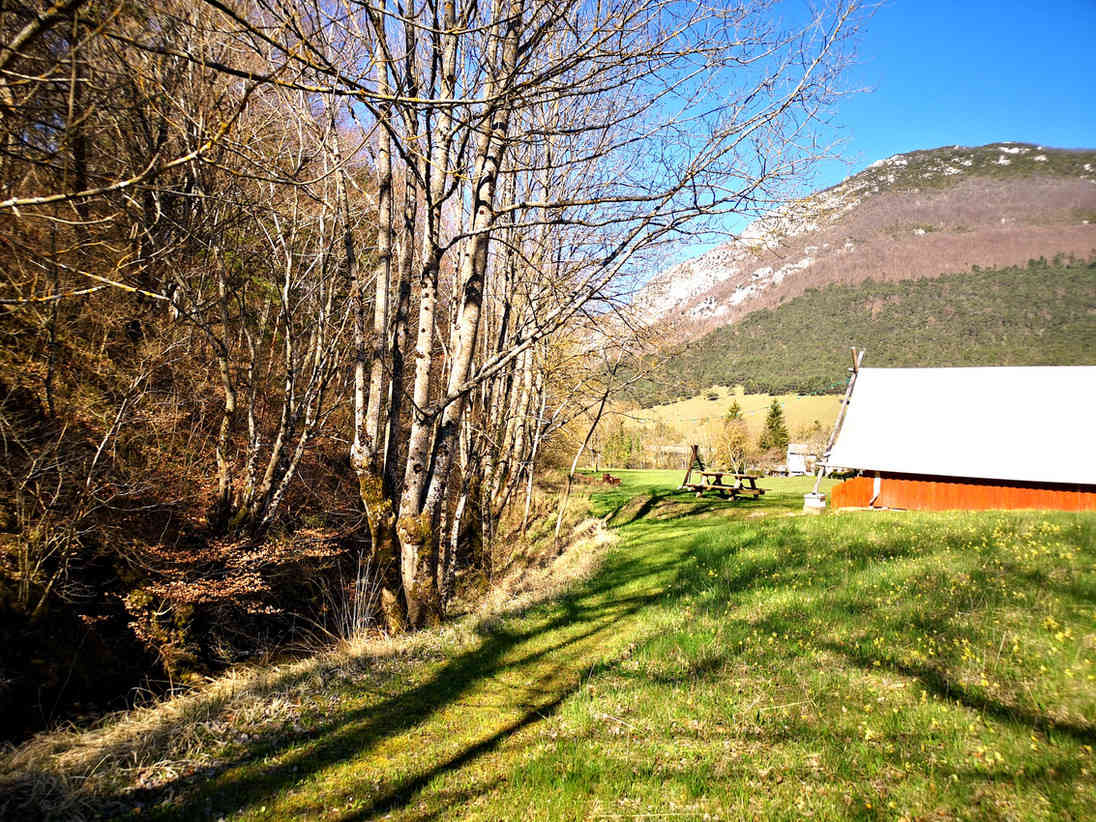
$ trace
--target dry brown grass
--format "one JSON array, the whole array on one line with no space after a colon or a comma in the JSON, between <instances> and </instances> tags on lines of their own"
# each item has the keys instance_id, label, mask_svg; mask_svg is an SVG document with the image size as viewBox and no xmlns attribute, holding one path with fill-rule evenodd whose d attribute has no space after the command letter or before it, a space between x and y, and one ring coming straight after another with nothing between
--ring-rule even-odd
<instances>
[{"instance_id":1,"label":"dry brown grass","mask_svg":"<svg viewBox=\"0 0 1096 822\"><path fill-rule=\"evenodd\" d=\"M542 552L531 561L521 563L509 569L482 601L477 612L481 619L495 619L523 611L535 605L558 596L577 582L587 579L598 567L604 555L604 550L614 542L615 536L604 528L603 521L588 517L575 526L567 543L559 553L551 551Z\"/></svg>"}]
</instances>

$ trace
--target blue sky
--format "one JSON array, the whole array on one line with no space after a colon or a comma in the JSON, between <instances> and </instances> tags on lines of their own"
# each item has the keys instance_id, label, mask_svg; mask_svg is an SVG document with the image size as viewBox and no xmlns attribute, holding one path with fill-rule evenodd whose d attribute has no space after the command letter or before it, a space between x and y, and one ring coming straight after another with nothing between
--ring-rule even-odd
<instances>
[{"instance_id":1,"label":"blue sky","mask_svg":"<svg viewBox=\"0 0 1096 822\"><path fill-rule=\"evenodd\" d=\"M843 152L851 164L827 163L820 167L813 187L830 186L876 160L897 153L952 144L980 145L999 140L1033 142L1054 147L1096 147L1096 0L1046 0L1042 3L975 0L890 0L867 21L858 50L858 63L849 76L849 87L871 87L870 93L856 95L841 102L836 119L847 142Z\"/></svg>"}]
</instances>

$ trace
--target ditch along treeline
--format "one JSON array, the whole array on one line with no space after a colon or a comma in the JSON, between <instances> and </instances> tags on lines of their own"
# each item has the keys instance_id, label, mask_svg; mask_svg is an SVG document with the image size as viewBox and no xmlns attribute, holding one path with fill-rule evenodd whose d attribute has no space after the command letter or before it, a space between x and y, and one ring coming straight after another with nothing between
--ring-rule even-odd
<instances>
[{"instance_id":1,"label":"ditch along treeline","mask_svg":"<svg viewBox=\"0 0 1096 822\"><path fill-rule=\"evenodd\" d=\"M1002 269L981 269L924 279L826 286L808 291L773 309L761 309L682 347L660 367L654 368L649 378L632 381L628 396L646 407L698 394L716 385L743 384L748 393L840 394L850 346L864 347L872 367L1016 366L1093 364L1096 339L1091 313L1096 301L1096 258L1086 261L1060 257ZM639 375L645 367L633 365L625 370Z\"/></svg>"},{"instance_id":2,"label":"ditch along treeline","mask_svg":"<svg viewBox=\"0 0 1096 822\"><path fill-rule=\"evenodd\" d=\"M500 520L513 507L524 517L538 454L569 419L600 399L630 337L615 319L639 267L696 219L729 210L755 213L811 161L784 140L833 100L859 17L856 0L834 0L797 31L775 32L763 2L688 9L647 0L580 7L555 0L426 2L418 15L386 0L350 9L306 2L286 11L175 0L113 6L78 1L18 9L0 19L0 276L0 646L0 707L7 732L22 733L151 676L174 683L313 632L346 634L377 623L393 632L438 622L447 610L458 568L488 564ZM680 82L700 61L723 103L707 105L706 86ZM755 144L781 155L783 162L757 163Z\"/></svg>"}]
</instances>

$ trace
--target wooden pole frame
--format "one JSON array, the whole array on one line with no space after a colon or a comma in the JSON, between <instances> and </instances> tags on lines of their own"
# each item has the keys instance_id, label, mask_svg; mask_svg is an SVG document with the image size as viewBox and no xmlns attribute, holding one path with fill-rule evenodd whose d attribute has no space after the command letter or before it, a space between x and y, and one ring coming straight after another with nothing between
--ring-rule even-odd
<instances>
[{"instance_id":1,"label":"wooden pole frame","mask_svg":"<svg viewBox=\"0 0 1096 822\"><path fill-rule=\"evenodd\" d=\"M822 458L819 462L816 471L816 479L812 493L817 495L823 473L827 466L828 460L837 436L843 424L855 384L865 353L865 349L859 349L851 347L852 366L849 370L849 377L841 408L838 415Z\"/></svg>"},{"instance_id":2,"label":"wooden pole frame","mask_svg":"<svg viewBox=\"0 0 1096 822\"><path fill-rule=\"evenodd\" d=\"M690 446L692 450L687 467L687 472L678 490L684 489L688 486L694 466L698 466L702 472L705 466L699 455L699 447L696 443Z\"/></svg>"}]
</instances>

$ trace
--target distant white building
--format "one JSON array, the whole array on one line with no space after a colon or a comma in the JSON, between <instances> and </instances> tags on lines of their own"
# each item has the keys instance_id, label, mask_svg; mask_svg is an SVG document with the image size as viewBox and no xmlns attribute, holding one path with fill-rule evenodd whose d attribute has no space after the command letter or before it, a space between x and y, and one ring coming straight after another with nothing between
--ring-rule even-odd
<instances>
[{"instance_id":1,"label":"distant white building","mask_svg":"<svg viewBox=\"0 0 1096 822\"><path fill-rule=\"evenodd\" d=\"M789 443L787 447L786 468L789 476L801 476L812 472L815 456L809 452L809 446L804 443Z\"/></svg>"},{"instance_id":2,"label":"distant white building","mask_svg":"<svg viewBox=\"0 0 1096 822\"><path fill-rule=\"evenodd\" d=\"M784 464L776 467L773 473L789 476L801 476L813 473L817 463L818 456L810 450L810 446L805 443L789 443L786 452L786 460Z\"/></svg>"}]
</instances>

